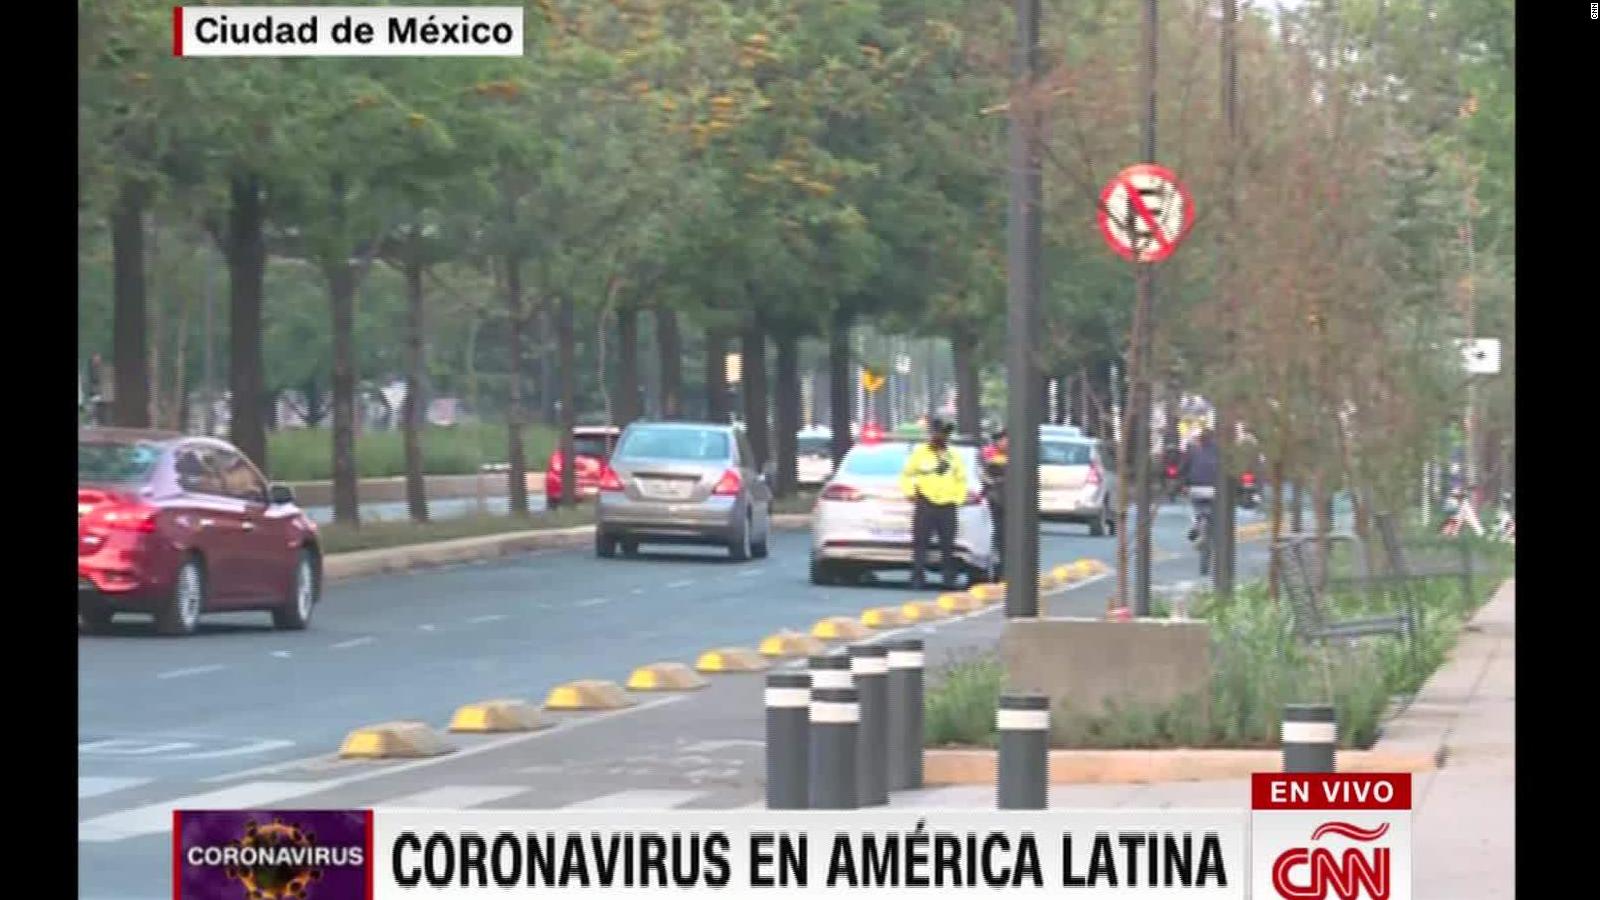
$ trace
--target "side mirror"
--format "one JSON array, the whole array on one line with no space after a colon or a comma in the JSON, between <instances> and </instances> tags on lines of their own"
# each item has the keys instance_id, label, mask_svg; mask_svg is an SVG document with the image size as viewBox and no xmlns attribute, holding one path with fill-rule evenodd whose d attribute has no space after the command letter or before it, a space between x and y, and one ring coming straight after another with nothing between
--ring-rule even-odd
<instances>
[{"instance_id":1,"label":"side mirror","mask_svg":"<svg viewBox=\"0 0 1600 900\"><path fill-rule=\"evenodd\" d=\"M286 484L278 483L273 483L269 489L269 500L272 505L283 505L295 503L294 493L292 488Z\"/></svg>"}]
</instances>

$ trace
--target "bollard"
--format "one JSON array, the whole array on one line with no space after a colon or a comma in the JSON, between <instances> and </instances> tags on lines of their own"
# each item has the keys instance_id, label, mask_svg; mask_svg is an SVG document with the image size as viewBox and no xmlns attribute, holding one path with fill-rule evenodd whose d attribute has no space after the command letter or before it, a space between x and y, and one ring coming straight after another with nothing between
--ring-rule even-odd
<instances>
[{"instance_id":1,"label":"bollard","mask_svg":"<svg viewBox=\"0 0 1600 900\"><path fill-rule=\"evenodd\" d=\"M765 692L767 809L807 809L809 802L807 783L809 739L809 675L802 672L781 672L768 674Z\"/></svg>"},{"instance_id":2,"label":"bollard","mask_svg":"<svg viewBox=\"0 0 1600 900\"><path fill-rule=\"evenodd\" d=\"M1335 751L1337 740L1337 729L1334 707L1327 704L1286 705L1281 732L1283 771L1290 773L1335 773Z\"/></svg>"},{"instance_id":3,"label":"bollard","mask_svg":"<svg viewBox=\"0 0 1600 900\"><path fill-rule=\"evenodd\" d=\"M859 712L858 694L854 688L820 688L812 687L809 709L809 746L808 789L810 809L858 809L859 789L856 772Z\"/></svg>"},{"instance_id":4,"label":"bollard","mask_svg":"<svg viewBox=\"0 0 1600 900\"><path fill-rule=\"evenodd\" d=\"M923 784L924 712L924 662L923 643L921 639L905 639L888 642L886 688L887 726L887 790L919 789Z\"/></svg>"},{"instance_id":5,"label":"bollard","mask_svg":"<svg viewBox=\"0 0 1600 900\"><path fill-rule=\"evenodd\" d=\"M883 646L864 644L850 648L851 675L855 682L859 701L858 751L857 770L860 807L887 806L887 651Z\"/></svg>"},{"instance_id":6,"label":"bollard","mask_svg":"<svg viewBox=\"0 0 1600 900\"><path fill-rule=\"evenodd\" d=\"M1035 694L1009 694L999 697L997 720L999 743L998 809L1047 809L1049 720L1048 697Z\"/></svg>"},{"instance_id":7,"label":"bollard","mask_svg":"<svg viewBox=\"0 0 1600 900\"><path fill-rule=\"evenodd\" d=\"M855 685L850 673L850 659L846 653L832 653L824 655L814 655L808 658L808 667L811 689L826 688L853 688Z\"/></svg>"}]
</instances>

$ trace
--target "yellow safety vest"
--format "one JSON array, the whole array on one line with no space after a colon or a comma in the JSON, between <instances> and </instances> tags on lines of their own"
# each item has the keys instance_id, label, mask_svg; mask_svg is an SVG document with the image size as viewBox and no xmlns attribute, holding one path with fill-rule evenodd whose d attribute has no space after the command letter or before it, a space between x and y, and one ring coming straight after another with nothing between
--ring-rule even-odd
<instances>
[{"instance_id":1,"label":"yellow safety vest","mask_svg":"<svg viewBox=\"0 0 1600 900\"><path fill-rule=\"evenodd\" d=\"M967 477L960 457L947 446L943 452L935 451L929 444L923 443L914 447L900 476L900 486L905 496L912 499L919 494L930 502L939 505L959 505L965 501L968 490ZM938 473L941 458L948 463L943 474Z\"/></svg>"}]
</instances>

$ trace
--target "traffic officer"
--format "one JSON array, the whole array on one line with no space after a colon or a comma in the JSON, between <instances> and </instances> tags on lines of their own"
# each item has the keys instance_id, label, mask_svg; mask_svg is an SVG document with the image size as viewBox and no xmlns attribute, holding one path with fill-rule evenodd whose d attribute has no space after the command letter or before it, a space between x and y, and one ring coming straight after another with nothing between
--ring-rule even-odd
<instances>
[{"instance_id":1,"label":"traffic officer","mask_svg":"<svg viewBox=\"0 0 1600 900\"><path fill-rule=\"evenodd\" d=\"M925 554L930 536L938 537L942 563L942 579L945 590L955 590L955 536L957 525L957 511L967 496L967 476L960 458L947 446L952 427L940 419L930 419L928 440L913 447L900 476L901 492L914 503L912 530L912 586L914 590L924 589Z\"/></svg>"},{"instance_id":2,"label":"traffic officer","mask_svg":"<svg viewBox=\"0 0 1600 900\"><path fill-rule=\"evenodd\" d=\"M1002 428L994 435L990 452L984 460L984 476L985 492L992 514L992 522L997 566L1003 565L1004 545L1004 495L1009 445L1007 432Z\"/></svg>"}]
</instances>

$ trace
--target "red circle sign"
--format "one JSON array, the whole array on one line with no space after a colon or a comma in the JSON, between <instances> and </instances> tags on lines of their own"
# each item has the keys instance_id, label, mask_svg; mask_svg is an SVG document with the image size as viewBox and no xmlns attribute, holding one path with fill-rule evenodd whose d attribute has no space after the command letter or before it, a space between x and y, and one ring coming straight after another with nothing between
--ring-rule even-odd
<instances>
[{"instance_id":1,"label":"red circle sign","mask_svg":"<svg viewBox=\"0 0 1600 900\"><path fill-rule=\"evenodd\" d=\"M1170 170L1156 164L1136 164L1123 170L1108 183L1100 195L1098 222L1102 235L1110 247L1125 259L1143 263L1159 262L1170 256L1189 231L1194 219L1194 206L1190 194Z\"/></svg>"}]
</instances>

